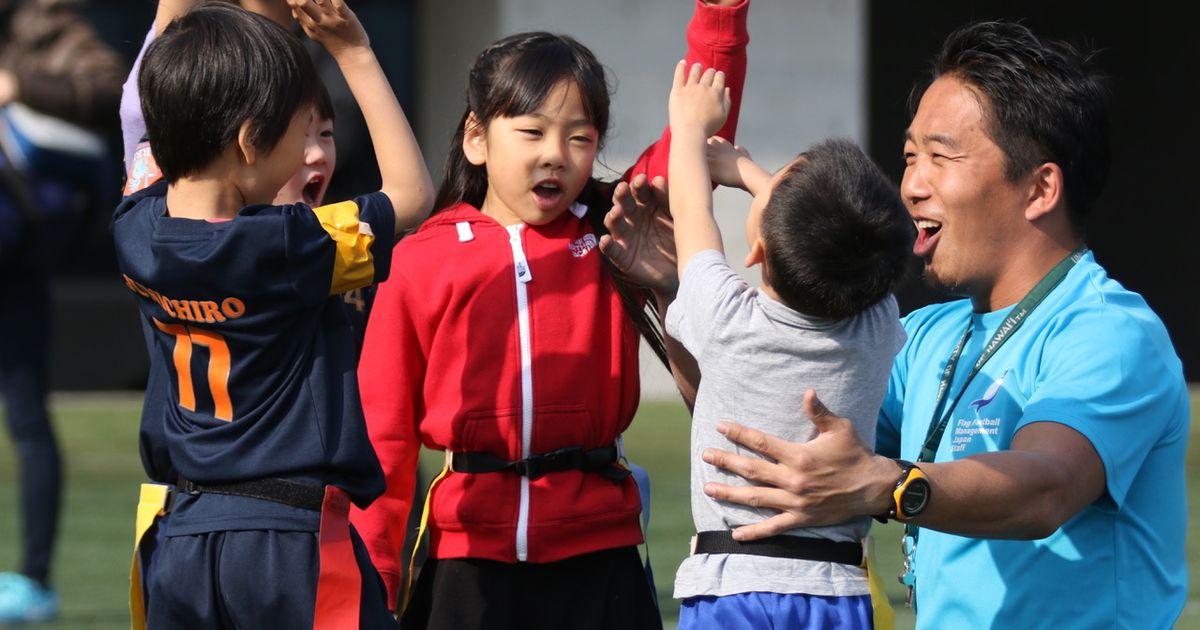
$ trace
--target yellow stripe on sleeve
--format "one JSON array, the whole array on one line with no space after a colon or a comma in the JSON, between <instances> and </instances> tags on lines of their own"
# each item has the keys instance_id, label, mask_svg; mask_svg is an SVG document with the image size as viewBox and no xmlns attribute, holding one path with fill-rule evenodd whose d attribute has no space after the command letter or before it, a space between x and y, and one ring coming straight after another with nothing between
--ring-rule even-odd
<instances>
[{"instance_id":1,"label":"yellow stripe on sleeve","mask_svg":"<svg viewBox=\"0 0 1200 630\"><path fill-rule=\"evenodd\" d=\"M319 207L313 209L321 224L337 245L329 295L336 295L355 288L367 286L373 282L375 273L371 247L376 239L368 224L360 221L358 205L351 200Z\"/></svg>"}]
</instances>

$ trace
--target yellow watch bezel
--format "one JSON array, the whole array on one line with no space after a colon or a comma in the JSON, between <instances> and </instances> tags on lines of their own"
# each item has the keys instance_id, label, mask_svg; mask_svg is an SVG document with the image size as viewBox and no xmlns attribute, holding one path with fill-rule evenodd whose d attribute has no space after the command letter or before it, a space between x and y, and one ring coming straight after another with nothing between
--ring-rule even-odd
<instances>
[{"instance_id":1,"label":"yellow watch bezel","mask_svg":"<svg viewBox=\"0 0 1200 630\"><path fill-rule=\"evenodd\" d=\"M892 493L894 504L894 514L893 518L900 521L904 521L908 519L908 515L903 511L901 502L904 493L915 479L923 479L928 487L930 478L916 464L901 460L897 460L905 469L900 480L897 483Z\"/></svg>"}]
</instances>

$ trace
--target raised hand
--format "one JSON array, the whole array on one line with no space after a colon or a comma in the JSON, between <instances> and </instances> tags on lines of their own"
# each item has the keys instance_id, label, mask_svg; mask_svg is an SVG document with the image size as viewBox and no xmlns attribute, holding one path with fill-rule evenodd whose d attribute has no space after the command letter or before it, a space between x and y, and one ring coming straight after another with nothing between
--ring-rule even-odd
<instances>
[{"instance_id":1,"label":"raised hand","mask_svg":"<svg viewBox=\"0 0 1200 630\"><path fill-rule=\"evenodd\" d=\"M751 160L749 153L743 147L733 144L718 136L712 136L707 141L707 151L706 155L710 171L710 175L714 184L747 190L739 165L740 160Z\"/></svg>"},{"instance_id":2,"label":"raised hand","mask_svg":"<svg viewBox=\"0 0 1200 630\"><path fill-rule=\"evenodd\" d=\"M685 130L702 130L704 137L712 136L720 129L728 115L731 105L730 95L725 86L725 73L711 68L705 69L699 64L693 64L689 70L684 60L677 64L668 104L670 123L673 134Z\"/></svg>"},{"instance_id":3,"label":"raised hand","mask_svg":"<svg viewBox=\"0 0 1200 630\"><path fill-rule=\"evenodd\" d=\"M369 39L357 17L349 8L344 0L287 0L293 16L303 29L308 37L319 43L336 59L341 52L353 48L369 46Z\"/></svg>"},{"instance_id":4,"label":"raised hand","mask_svg":"<svg viewBox=\"0 0 1200 630\"><path fill-rule=\"evenodd\" d=\"M662 176L648 182L646 175L638 174L630 183L619 182L614 191L612 208L605 218L605 225L611 234L600 237L600 249L631 283L648 288L662 294L673 295L678 285L673 222L669 213L666 183Z\"/></svg>"}]
</instances>

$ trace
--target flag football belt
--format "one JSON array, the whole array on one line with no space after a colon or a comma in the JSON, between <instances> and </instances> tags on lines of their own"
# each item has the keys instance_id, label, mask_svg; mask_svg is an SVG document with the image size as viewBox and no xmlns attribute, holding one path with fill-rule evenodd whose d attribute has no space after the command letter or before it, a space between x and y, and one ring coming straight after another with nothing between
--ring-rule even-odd
<instances>
[{"instance_id":1,"label":"flag football belt","mask_svg":"<svg viewBox=\"0 0 1200 630\"><path fill-rule=\"evenodd\" d=\"M864 552L862 542L837 542L825 539L783 535L779 535L751 541L737 541L732 538L732 532L727 530L699 532L693 539L693 554L740 554L804 560L833 562L854 566L864 566Z\"/></svg>"},{"instance_id":2,"label":"flag football belt","mask_svg":"<svg viewBox=\"0 0 1200 630\"><path fill-rule=\"evenodd\" d=\"M274 502L302 509L321 512L325 498L325 488L280 478L267 478L223 484L198 484L179 476L176 485L177 491L194 496L206 493L245 497Z\"/></svg>"},{"instance_id":3,"label":"flag football belt","mask_svg":"<svg viewBox=\"0 0 1200 630\"><path fill-rule=\"evenodd\" d=\"M448 453L448 463L451 471L461 473L488 473L509 471L533 480L549 473L576 470L597 473L614 482L622 481L631 474L627 469L617 466L618 450L615 446L586 450L581 447L569 447L515 461L507 461L488 452L476 452Z\"/></svg>"}]
</instances>

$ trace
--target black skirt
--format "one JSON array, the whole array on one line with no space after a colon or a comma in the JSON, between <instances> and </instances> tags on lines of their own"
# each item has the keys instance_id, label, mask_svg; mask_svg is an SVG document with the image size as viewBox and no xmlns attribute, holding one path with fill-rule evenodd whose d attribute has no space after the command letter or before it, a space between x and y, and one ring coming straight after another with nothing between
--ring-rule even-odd
<instances>
[{"instance_id":1,"label":"black skirt","mask_svg":"<svg viewBox=\"0 0 1200 630\"><path fill-rule=\"evenodd\" d=\"M510 563L478 559L429 559L421 569L411 600L400 621L404 630L563 630L662 630L662 621L636 547L624 547L585 554L550 563Z\"/></svg>"}]
</instances>

